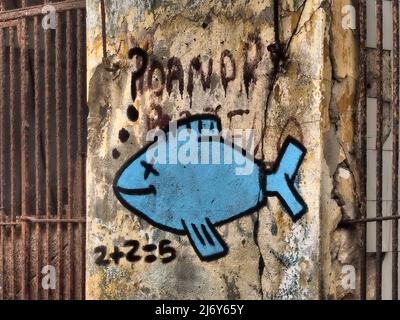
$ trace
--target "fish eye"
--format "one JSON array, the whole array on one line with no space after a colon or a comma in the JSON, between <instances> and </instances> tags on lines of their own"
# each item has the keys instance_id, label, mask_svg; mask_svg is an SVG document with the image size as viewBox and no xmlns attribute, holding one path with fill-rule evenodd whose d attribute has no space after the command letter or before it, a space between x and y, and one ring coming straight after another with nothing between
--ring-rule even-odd
<instances>
[{"instance_id":1,"label":"fish eye","mask_svg":"<svg viewBox=\"0 0 400 320\"><path fill-rule=\"evenodd\" d=\"M140 161L141 165L145 168L144 177L144 178L146 181L150 174L151 173L155 175L155 176L159 176L159 172L154 168L153 164L145 162L146 161Z\"/></svg>"}]
</instances>

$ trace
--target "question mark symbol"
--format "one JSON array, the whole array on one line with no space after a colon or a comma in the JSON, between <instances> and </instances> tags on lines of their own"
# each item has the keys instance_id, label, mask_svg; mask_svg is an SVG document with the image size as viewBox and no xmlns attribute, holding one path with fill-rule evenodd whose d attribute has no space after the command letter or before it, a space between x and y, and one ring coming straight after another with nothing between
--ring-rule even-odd
<instances>
[{"instance_id":1,"label":"question mark symbol","mask_svg":"<svg viewBox=\"0 0 400 320\"><path fill-rule=\"evenodd\" d=\"M131 59L136 56L141 58L141 64L140 66L137 70L132 72L131 83L131 95L133 103L135 102L137 95L136 81L141 78L144 74L146 70L148 63L148 55L146 51L138 47L134 47L136 48L131 48L128 53L128 58ZM138 112L134 106L133 105L129 105L127 112L128 118L133 121L136 121L138 118Z\"/></svg>"}]
</instances>

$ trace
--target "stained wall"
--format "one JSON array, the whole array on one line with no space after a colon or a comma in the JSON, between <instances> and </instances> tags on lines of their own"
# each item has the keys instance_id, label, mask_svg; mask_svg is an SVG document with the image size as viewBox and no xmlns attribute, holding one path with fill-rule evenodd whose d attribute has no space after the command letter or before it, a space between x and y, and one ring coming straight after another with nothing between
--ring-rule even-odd
<instances>
[{"instance_id":1,"label":"stained wall","mask_svg":"<svg viewBox=\"0 0 400 320\"><path fill-rule=\"evenodd\" d=\"M100 1L88 0L87 5L87 70L89 115L87 181L87 265L86 290L88 299L307 299L356 297L357 291L341 287L343 265L357 266L357 253L356 231L337 226L341 220L355 215L356 181L356 161L354 153L357 48L348 8L352 1L289 0L183 1L105 1L105 34L102 33ZM271 169L282 154L286 138L292 137L307 151L292 184L308 208L300 219L293 219L278 197L268 196L260 207L248 214L215 228L230 250L224 257L203 262L196 253L187 236L166 231L123 206L113 191L114 179L121 166L147 144L146 137L149 130L164 126L171 121L200 114L212 115L220 119L223 129L252 129L254 136L254 157L266 169ZM231 200L245 196L246 190L239 187L223 197ZM135 47L144 51L148 64L142 73L143 61ZM209 184L210 193L220 181L215 178ZM103 34L106 45L106 57L103 56ZM191 184L188 189L197 190Z\"/></svg>"}]
</instances>

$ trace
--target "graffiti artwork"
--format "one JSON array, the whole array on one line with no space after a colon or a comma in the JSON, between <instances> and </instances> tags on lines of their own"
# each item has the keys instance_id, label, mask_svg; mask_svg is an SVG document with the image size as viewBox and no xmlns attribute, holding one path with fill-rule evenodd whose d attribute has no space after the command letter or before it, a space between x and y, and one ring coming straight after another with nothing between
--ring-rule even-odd
<instances>
[{"instance_id":1,"label":"graffiti artwork","mask_svg":"<svg viewBox=\"0 0 400 320\"><path fill-rule=\"evenodd\" d=\"M267 197L275 195L295 222L307 211L307 207L295 186L296 174L306 154L305 148L295 139L288 137L281 148L278 158L272 170L265 170L262 162L252 158L244 149L214 134L221 131L221 122L215 115L197 115L176 121L176 133L169 130L165 136L158 136L148 145L128 160L116 174L113 187L115 195L124 206L136 215L146 220L151 224L163 230L177 234L188 236L193 247L201 260L208 261L217 259L227 254L228 247L218 233L215 227L256 211L265 203ZM179 154L185 153L191 150L201 157L201 161L194 163L174 159L173 153L165 151L172 150ZM238 174L238 163L252 163L252 170L243 174ZM182 137L195 134L199 138L191 139L189 147ZM215 153L224 157L224 161L214 162ZM164 161L160 161L160 149L165 152ZM235 163L225 159L235 159Z\"/></svg>"},{"instance_id":2,"label":"graffiti artwork","mask_svg":"<svg viewBox=\"0 0 400 320\"><path fill-rule=\"evenodd\" d=\"M121 259L125 258L128 262L133 263L141 261L143 256L145 263L152 263L157 260L157 256L154 254L157 249L157 244L146 244L142 246L138 240L125 240L122 247L130 249L129 251L125 252L120 250L119 246L114 245L114 249L112 253L107 253L107 247L103 245L99 246L94 249L94 253L99 255L95 258L95 263L100 266L107 266L111 263L111 259L117 266ZM158 249L158 254L162 263L166 264L174 260L176 256L176 250L170 245L172 241L164 239L159 242ZM140 247L144 255L140 254L139 251Z\"/></svg>"},{"instance_id":3,"label":"graffiti artwork","mask_svg":"<svg viewBox=\"0 0 400 320\"><path fill-rule=\"evenodd\" d=\"M131 61L134 58L138 59L136 66L136 70L132 72L131 77L130 90L132 101L136 100L138 93L142 94L146 90L153 92L156 97L162 97L165 90L169 97L173 91L174 86L176 85L182 100L185 88L185 70L179 57L171 57L167 62L166 66L154 57L150 60L148 53L143 49L139 47L134 47L129 50L128 57ZM255 72L261 60L262 52L261 40L257 34L249 34L244 49L244 62L242 70L243 82L247 97L249 97L250 88L250 84L256 82L257 78ZM192 58L187 69L187 82L186 91L190 99L190 108L192 108L192 101L196 77L200 78L201 87L204 92L211 89L211 82L212 76L215 71L214 60L210 56L207 63L203 61L199 55ZM219 56L220 64L219 76L226 96L227 94L228 84L237 78L237 71L238 67L231 51L224 49ZM138 120L138 111L134 105L129 105L127 112L130 120L134 122ZM256 52L256 56L253 60L249 58L249 52L253 46ZM156 109L157 113L160 113L161 106L157 104L152 104L152 109ZM153 76L158 73L158 86L153 80Z\"/></svg>"}]
</instances>

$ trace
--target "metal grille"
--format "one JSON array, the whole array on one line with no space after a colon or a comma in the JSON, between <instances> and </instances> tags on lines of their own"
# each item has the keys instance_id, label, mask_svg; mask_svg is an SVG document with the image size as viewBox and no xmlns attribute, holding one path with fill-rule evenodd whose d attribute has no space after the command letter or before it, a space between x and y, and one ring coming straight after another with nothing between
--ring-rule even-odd
<instances>
[{"instance_id":1,"label":"metal grille","mask_svg":"<svg viewBox=\"0 0 400 320\"><path fill-rule=\"evenodd\" d=\"M0 0L0 200L0 299L84 299L85 241L85 172L86 150L86 106L85 1L72 0L59 2L22 0L18 1ZM42 10L44 3L53 6L43 15ZM53 11L56 24L55 28L50 25ZM49 19L47 24L43 24L44 19Z\"/></svg>"},{"instance_id":2,"label":"metal grille","mask_svg":"<svg viewBox=\"0 0 400 320\"><path fill-rule=\"evenodd\" d=\"M399 171L399 0L358 0L358 23L360 50L358 124L358 152L360 168L358 186L359 218L348 222L359 226L361 255L360 260L360 299L374 298L378 300L383 298L382 286L383 279L390 279L389 297L394 300L398 300L399 277L398 236L399 232L398 221L400 217L398 213ZM391 265L383 271L383 263L385 258L390 258ZM392 38L390 42L385 44L384 32ZM386 119L392 119L389 125L389 129L385 131L385 123ZM368 248L371 238L375 243L374 248ZM391 24L390 29L383 26L390 20ZM370 37L375 38L372 44L367 42ZM388 16L384 18L384 6L387 10ZM383 237L389 239L390 243L383 241ZM391 175L390 181L385 177ZM369 190L374 190L373 196ZM385 98L385 91L389 92ZM376 158L369 156L376 154ZM373 18L374 23L368 20ZM390 70L387 75L385 70ZM367 26L373 26L368 30Z\"/></svg>"}]
</instances>

